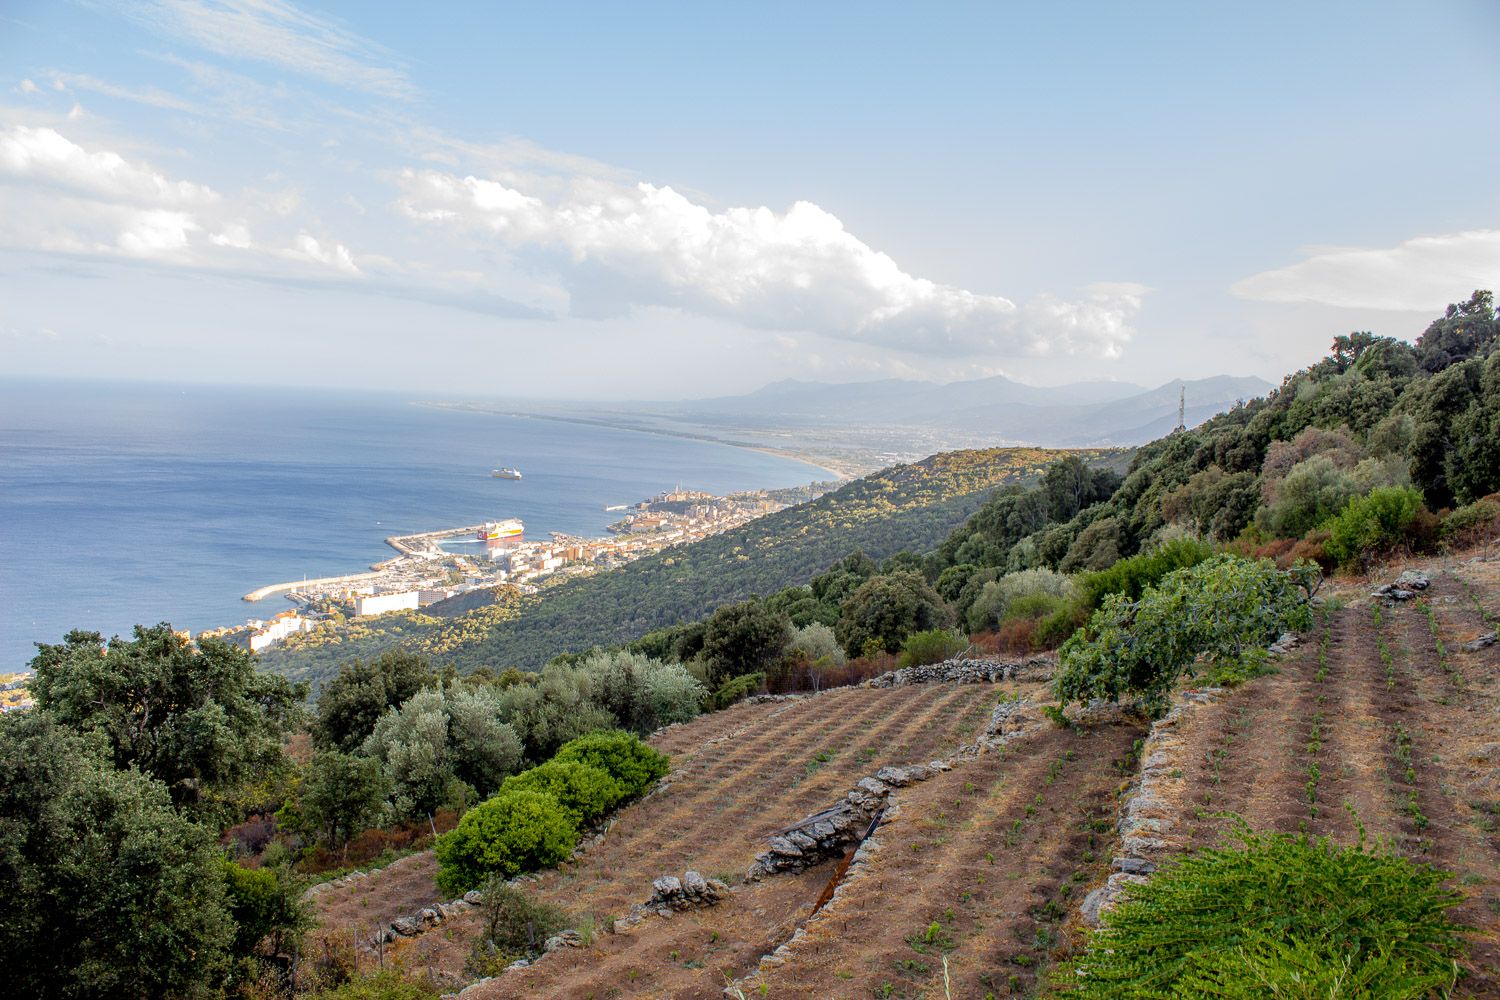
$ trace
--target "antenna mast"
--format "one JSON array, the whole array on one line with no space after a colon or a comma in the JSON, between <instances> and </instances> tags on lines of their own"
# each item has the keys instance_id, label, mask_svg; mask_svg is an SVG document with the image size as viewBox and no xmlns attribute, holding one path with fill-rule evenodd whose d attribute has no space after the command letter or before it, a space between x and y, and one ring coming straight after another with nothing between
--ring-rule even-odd
<instances>
[{"instance_id":1,"label":"antenna mast","mask_svg":"<svg viewBox=\"0 0 1500 1000\"><path fill-rule=\"evenodd\" d=\"M1185 431L1185 385L1180 386L1179 411L1179 420L1176 431Z\"/></svg>"}]
</instances>

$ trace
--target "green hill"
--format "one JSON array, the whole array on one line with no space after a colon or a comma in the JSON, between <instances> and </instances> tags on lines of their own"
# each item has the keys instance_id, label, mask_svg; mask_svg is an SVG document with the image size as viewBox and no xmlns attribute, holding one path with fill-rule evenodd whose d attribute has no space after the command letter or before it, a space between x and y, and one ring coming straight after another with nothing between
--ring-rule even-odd
<instances>
[{"instance_id":1,"label":"green hill","mask_svg":"<svg viewBox=\"0 0 1500 1000\"><path fill-rule=\"evenodd\" d=\"M557 654L632 640L652 629L701 617L723 604L801 584L859 547L878 560L903 550L920 553L933 548L983 504L994 487L1033 480L1060 451L1031 448L1003 448L942 453L912 464L895 466L850 483L815 500L758 519L735 530L634 562L620 570L569 580L521 602L518 614L488 616L483 630L466 630L465 642L430 642L438 628L427 615L413 615L398 628L345 625L351 634L340 642L290 644L261 656L266 667L296 678L316 681L333 672L342 661L396 645L416 649L465 671L481 666L537 668ZM1073 451L1087 462L1124 470L1132 453L1121 448ZM468 609L465 618L483 613Z\"/></svg>"}]
</instances>

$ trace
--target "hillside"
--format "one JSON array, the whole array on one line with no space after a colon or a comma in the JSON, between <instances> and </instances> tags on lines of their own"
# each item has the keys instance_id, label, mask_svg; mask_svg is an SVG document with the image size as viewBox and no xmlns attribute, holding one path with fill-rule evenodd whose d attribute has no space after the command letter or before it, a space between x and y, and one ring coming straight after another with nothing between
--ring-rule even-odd
<instances>
[{"instance_id":1,"label":"hillside","mask_svg":"<svg viewBox=\"0 0 1500 1000\"><path fill-rule=\"evenodd\" d=\"M346 624L349 641L286 646L261 656L266 668L302 680L320 681L351 656L368 656L394 645L417 648L464 671L481 666L536 668L560 653L631 640L655 628L701 617L723 604L802 583L858 548L879 561L899 551L923 552L941 541L983 503L994 487L1033 480L1058 454L1047 450L1008 448L943 453L913 464L895 466L846 485L815 500L750 522L738 529L637 561L619 570L565 582L521 603L519 613L504 620L486 619L483 637L466 632L470 641L439 647L425 640L438 627L424 615L412 615L392 629L383 617L370 625ZM1128 451L1092 450L1076 453L1090 463L1121 469L1130 461Z\"/></svg>"},{"instance_id":2,"label":"hillside","mask_svg":"<svg viewBox=\"0 0 1500 1000\"><path fill-rule=\"evenodd\" d=\"M1370 597L1371 589L1403 568L1346 583L1276 672L1238 688L1195 693L1153 728L1106 709L1062 730L1043 721L1033 703L1051 697L1038 681L839 689L790 701L743 705L668 730L652 740L675 761L668 788L622 811L602 839L568 865L522 887L597 929L586 947L567 948L474 987L469 999L533 996L718 997L730 981L745 995L837 997L1031 995L1052 964L1076 949L1096 890L1231 833L1230 811L1258 830L1305 831L1347 846L1366 835L1385 838L1400 855L1444 869L1461 900L1454 917L1474 927L1458 995L1495 996L1500 990L1500 843L1492 718L1500 703L1500 646L1468 646L1500 618L1500 562L1451 558L1421 562L1433 585L1419 601L1393 603ZM855 782L886 764L922 762L947 757L953 770L892 791L880 826L830 905L811 917L812 905L835 872L830 860L801 872L744 881L746 869L775 833L839 799ZM438 902L430 857L423 856L319 896L320 933L347 937ZM386 955L456 986L480 921L472 911L393 943ZM719 905L610 926L651 895L653 879L689 869L728 880L735 892ZM991 716L995 704L1018 695L1023 705ZM988 747L975 756L954 752L977 741Z\"/></svg>"}]
</instances>

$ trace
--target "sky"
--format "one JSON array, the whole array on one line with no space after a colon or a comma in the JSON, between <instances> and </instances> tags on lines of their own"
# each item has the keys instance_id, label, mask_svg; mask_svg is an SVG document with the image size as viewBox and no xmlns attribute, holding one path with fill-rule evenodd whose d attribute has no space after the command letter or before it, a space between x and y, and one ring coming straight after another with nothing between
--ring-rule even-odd
<instances>
[{"instance_id":1,"label":"sky","mask_svg":"<svg viewBox=\"0 0 1500 1000\"><path fill-rule=\"evenodd\" d=\"M1108 378L1148 384L1220 373L1279 378L1319 358L1335 335L1357 329L1412 339L1446 304L1500 284L1499 5L1490 2L1205 4L1199 3L295 3L280 0L0 0L0 374L353 387L585 400L686 398L743 392L773 380L961 379L1003 374L1035 385Z\"/></svg>"}]
</instances>

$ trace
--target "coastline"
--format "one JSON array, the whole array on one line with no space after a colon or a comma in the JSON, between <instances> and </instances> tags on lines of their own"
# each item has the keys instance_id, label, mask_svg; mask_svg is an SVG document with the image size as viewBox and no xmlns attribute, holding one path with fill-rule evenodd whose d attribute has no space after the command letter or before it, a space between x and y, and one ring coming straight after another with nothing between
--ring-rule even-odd
<instances>
[{"instance_id":1,"label":"coastline","mask_svg":"<svg viewBox=\"0 0 1500 1000\"><path fill-rule=\"evenodd\" d=\"M684 428L680 430L582 414L551 413L519 410L483 404L436 400L418 400L411 405L434 409L502 416L519 419L534 419L601 427L609 429L681 439L756 452L793 460L820 470L841 482L859 478L875 470L811 452L730 439L703 432L695 433Z\"/></svg>"}]
</instances>

